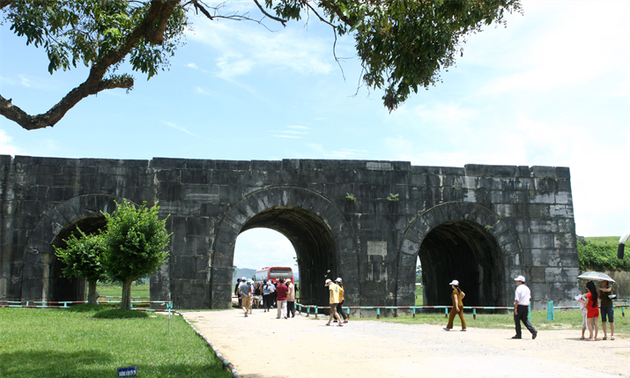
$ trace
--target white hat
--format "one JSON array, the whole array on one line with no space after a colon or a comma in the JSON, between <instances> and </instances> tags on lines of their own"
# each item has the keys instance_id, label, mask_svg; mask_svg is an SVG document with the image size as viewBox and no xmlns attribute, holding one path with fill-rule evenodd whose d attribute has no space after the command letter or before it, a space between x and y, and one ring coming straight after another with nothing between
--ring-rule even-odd
<instances>
[{"instance_id":1,"label":"white hat","mask_svg":"<svg viewBox=\"0 0 630 378\"><path fill-rule=\"evenodd\" d=\"M457 280L453 280L453 281L448 284L451 285L459 286L459 281Z\"/></svg>"},{"instance_id":2,"label":"white hat","mask_svg":"<svg viewBox=\"0 0 630 378\"><path fill-rule=\"evenodd\" d=\"M290 278L286 278L284 281L284 283L288 283L292 281L291 280Z\"/></svg>"},{"instance_id":3,"label":"white hat","mask_svg":"<svg viewBox=\"0 0 630 378\"><path fill-rule=\"evenodd\" d=\"M337 277L335 281L338 282L342 282L342 278L338 277L338 279Z\"/></svg>"},{"instance_id":4,"label":"white hat","mask_svg":"<svg viewBox=\"0 0 630 378\"><path fill-rule=\"evenodd\" d=\"M519 277L514 278L515 281L518 281L525 282L525 277L521 275L517 276Z\"/></svg>"},{"instance_id":5,"label":"white hat","mask_svg":"<svg viewBox=\"0 0 630 378\"><path fill-rule=\"evenodd\" d=\"M241 280L242 281L247 281L247 278L246 277L242 277Z\"/></svg>"},{"instance_id":6,"label":"white hat","mask_svg":"<svg viewBox=\"0 0 630 378\"><path fill-rule=\"evenodd\" d=\"M333 281L329 280L331 279L326 279L325 283L325 287L326 286Z\"/></svg>"}]
</instances>

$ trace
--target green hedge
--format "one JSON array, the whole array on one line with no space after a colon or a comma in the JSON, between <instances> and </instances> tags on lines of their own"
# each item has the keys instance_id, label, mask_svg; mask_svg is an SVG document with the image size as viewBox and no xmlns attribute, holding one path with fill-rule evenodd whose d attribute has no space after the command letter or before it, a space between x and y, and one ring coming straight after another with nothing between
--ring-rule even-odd
<instances>
[{"instance_id":1,"label":"green hedge","mask_svg":"<svg viewBox=\"0 0 630 378\"><path fill-rule=\"evenodd\" d=\"M630 246L626 245L626 249L624 255L624 259L621 260L617 258L617 252L618 244L605 243L594 241L586 240L586 244L578 243L577 247L581 272L593 270L596 271L630 271Z\"/></svg>"}]
</instances>

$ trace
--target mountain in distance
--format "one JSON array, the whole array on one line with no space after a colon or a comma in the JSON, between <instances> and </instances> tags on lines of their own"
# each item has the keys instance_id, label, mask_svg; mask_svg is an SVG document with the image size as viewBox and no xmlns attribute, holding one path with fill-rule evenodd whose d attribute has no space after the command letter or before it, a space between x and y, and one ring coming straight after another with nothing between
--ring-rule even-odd
<instances>
[{"instance_id":1,"label":"mountain in distance","mask_svg":"<svg viewBox=\"0 0 630 378\"><path fill-rule=\"evenodd\" d=\"M256 269L242 268L236 268L235 272L233 272L233 278L232 283L236 283L237 278L245 277L248 279L253 279L254 275L255 275ZM294 281L299 281L299 272L294 269Z\"/></svg>"}]
</instances>

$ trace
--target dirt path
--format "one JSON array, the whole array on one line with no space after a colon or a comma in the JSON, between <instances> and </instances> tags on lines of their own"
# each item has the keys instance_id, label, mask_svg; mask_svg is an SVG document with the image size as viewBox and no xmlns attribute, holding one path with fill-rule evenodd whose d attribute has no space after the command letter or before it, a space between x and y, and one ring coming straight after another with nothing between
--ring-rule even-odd
<instances>
[{"instance_id":1,"label":"dirt path","mask_svg":"<svg viewBox=\"0 0 630 378\"><path fill-rule=\"evenodd\" d=\"M448 333L437 325L409 325L368 321L351 321L343 327L325 326L327 319L299 316L288 320L275 318L275 312L265 313L259 309L245 319L241 310L183 313L219 350L234 366L242 378L284 377L317 378L329 376L370 378L383 377L450 377L457 373L469 377L507 377L511 376L546 377L630 377L630 340L617 338L613 341L579 341L579 331L541 331L533 341L525 328L523 340L512 340L513 331L469 328L467 332L459 332L458 327Z\"/></svg>"}]
</instances>

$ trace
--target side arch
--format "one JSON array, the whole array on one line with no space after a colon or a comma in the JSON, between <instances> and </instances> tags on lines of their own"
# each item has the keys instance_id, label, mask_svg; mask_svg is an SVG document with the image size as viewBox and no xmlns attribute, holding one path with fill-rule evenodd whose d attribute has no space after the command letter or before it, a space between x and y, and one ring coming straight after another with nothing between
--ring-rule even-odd
<instances>
[{"instance_id":1,"label":"side arch","mask_svg":"<svg viewBox=\"0 0 630 378\"><path fill-rule=\"evenodd\" d=\"M58 240L61 233L65 230L83 222L90 218L98 218L102 212L110 212L116 209L116 201L121 202L123 198L115 196L96 194L89 194L75 197L69 200L60 203L44 213L41 219L34 229L25 246L20 274L21 280L21 300L54 300L57 295L53 293L53 265L56 260L52 245Z\"/></svg>"},{"instance_id":2,"label":"side arch","mask_svg":"<svg viewBox=\"0 0 630 378\"><path fill-rule=\"evenodd\" d=\"M230 299L232 291L232 268L236 239L240 233L252 228L261 227L271 228L281 233L291 241L296 252L300 269L300 288L307 291L306 296L316 303L327 300L324 283L324 274L316 278L308 272L312 267L319 271L324 264L330 264L325 273L334 280L338 275L348 279L346 301L352 303L354 293L358 292L358 260L352 228L345 219L341 211L326 197L312 190L296 187L283 186L267 188L250 193L229 210L218 225L212 249L212 256L210 260L211 281L210 308L228 308L231 304ZM300 294L305 297L305 291Z\"/></svg>"},{"instance_id":3,"label":"side arch","mask_svg":"<svg viewBox=\"0 0 630 378\"><path fill-rule=\"evenodd\" d=\"M467 287L478 291L472 298L467 295L469 305L505 305L510 297L512 286L511 275L515 266L520 266L523 250L516 234L500 216L483 206L468 202L448 202L433 207L419 214L410 224L404 233L399 255L398 270L399 275L397 297L398 305L413 305L415 301L415 269L417 258L424 256L423 267L423 276L425 296L425 304L438 304L449 304L450 280L459 278L451 276L462 272L462 269L453 269L453 261L461 258L469 264L466 268L472 271L468 276L470 282L462 283L462 288ZM483 263L478 262L479 256L469 255L482 255ZM431 272L438 272L440 277L436 278ZM425 280L425 276L428 271L430 279ZM455 256L461 252L467 256ZM470 299L481 303L470 303Z\"/></svg>"}]
</instances>

